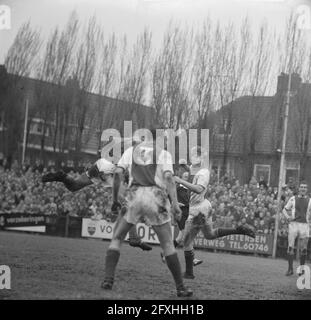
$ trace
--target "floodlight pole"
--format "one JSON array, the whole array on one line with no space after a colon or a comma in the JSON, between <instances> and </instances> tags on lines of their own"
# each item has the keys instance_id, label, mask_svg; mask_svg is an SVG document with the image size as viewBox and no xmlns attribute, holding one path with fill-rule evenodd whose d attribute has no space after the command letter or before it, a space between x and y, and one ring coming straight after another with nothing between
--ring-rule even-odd
<instances>
[{"instance_id":1,"label":"floodlight pole","mask_svg":"<svg viewBox=\"0 0 311 320\"><path fill-rule=\"evenodd\" d=\"M289 64L289 72L287 92L284 118L283 129L282 146L281 151L280 168L279 175L278 194L277 198L278 208L275 218L275 228L274 232L273 251L273 258L277 257L276 256L277 246L277 242L279 226L279 222L281 214L282 209L281 204L281 198L282 186L284 185L283 176L284 168L285 164L286 142L288 122L288 118L290 102L291 94L292 71L293 65L293 55L295 43L296 25L295 23L294 28L292 45Z\"/></svg>"},{"instance_id":2,"label":"floodlight pole","mask_svg":"<svg viewBox=\"0 0 311 320\"><path fill-rule=\"evenodd\" d=\"M25 160L26 147L27 139L27 131L28 119L29 103L27 98L26 103L25 117L24 126L24 132L23 139L22 156L22 164L24 164Z\"/></svg>"},{"instance_id":3,"label":"floodlight pole","mask_svg":"<svg viewBox=\"0 0 311 320\"><path fill-rule=\"evenodd\" d=\"M282 208L281 205L281 199L282 187L284 184L283 179L283 175L285 162L286 140L288 122L288 118L290 99L291 77L291 72L289 75L288 86L286 102L284 120L283 128L284 128L283 132L282 143L281 155L280 164L279 178L278 189L278 194L277 198L278 208L275 219L275 230L274 234L273 253L273 258L277 257L276 256L277 244L277 240L279 225L279 220Z\"/></svg>"}]
</instances>

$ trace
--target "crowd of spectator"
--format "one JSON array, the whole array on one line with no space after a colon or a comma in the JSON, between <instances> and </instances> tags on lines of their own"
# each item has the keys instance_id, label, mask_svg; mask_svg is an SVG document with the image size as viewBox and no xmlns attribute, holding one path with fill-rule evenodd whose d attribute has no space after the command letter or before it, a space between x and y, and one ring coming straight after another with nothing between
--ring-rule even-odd
<instances>
[{"instance_id":1,"label":"crowd of spectator","mask_svg":"<svg viewBox=\"0 0 311 320\"><path fill-rule=\"evenodd\" d=\"M241 185L238 179L223 178L220 182L211 182L207 191L207 197L211 202L213 210L213 219L217 227L233 227L246 224L255 227L257 233L270 234L274 232L275 224L275 218L278 208L278 202L277 197L278 191L278 187L269 187L262 177L258 182L253 176L248 184ZM288 200L294 193L295 191L292 187L284 186L281 197L281 206L283 207ZM287 235L287 225L285 220L282 216L279 222L279 235Z\"/></svg>"},{"instance_id":2,"label":"crowd of spectator","mask_svg":"<svg viewBox=\"0 0 311 320\"><path fill-rule=\"evenodd\" d=\"M39 213L49 215L72 215L70 216L104 218L111 205L111 191L104 188L102 184L91 185L75 193L70 192L60 183L41 183L41 177L48 169L38 167L34 168L28 167L6 169L0 165L0 213ZM225 176L217 182L213 175L207 191L207 198L211 201L213 221L217 227L234 227L238 225L248 224L255 227L258 233L268 234L274 232L275 220L277 209L277 188L268 186L264 180L257 181L253 176L249 184L241 185L237 179ZM282 204L284 204L294 192L293 188L285 187L282 192ZM279 231L280 235L286 235L287 227L285 222L281 217ZM71 170L70 174L74 176L79 174Z\"/></svg>"},{"instance_id":3,"label":"crowd of spectator","mask_svg":"<svg viewBox=\"0 0 311 320\"><path fill-rule=\"evenodd\" d=\"M62 183L49 183L43 184L40 177L48 170L44 167L42 170L30 168L16 169L6 170L0 166L0 212L5 213L27 213L34 214L39 213L47 215L67 215L83 217L94 216L100 218L105 216L105 210L111 207L111 193L100 184L96 185L91 185L84 189L74 193L67 190ZM68 173L73 176L80 174L72 171Z\"/></svg>"}]
</instances>

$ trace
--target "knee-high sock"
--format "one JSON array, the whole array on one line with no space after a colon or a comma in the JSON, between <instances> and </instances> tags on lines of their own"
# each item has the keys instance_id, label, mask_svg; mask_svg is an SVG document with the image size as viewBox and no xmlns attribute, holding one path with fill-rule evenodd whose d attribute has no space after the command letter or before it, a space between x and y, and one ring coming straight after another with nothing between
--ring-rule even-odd
<instances>
[{"instance_id":1,"label":"knee-high sock","mask_svg":"<svg viewBox=\"0 0 311 320\"><path fill-rule=\"evenodd\" d=\"M191 275L193 275L193 264L194 254L193 250L189 250L191 251L184 251L185 260L186 268L186 274Z\"/></svg>"},{"instance_id":2,"label":"knee-high sock","mask_svg":"<svg viewBox=\"0 0 311 320\"><path fill-rule=\"evenodd\" d=\"M139 241L140 239L140 238L137 233L136 226L133 226L129 231L129 240L135 240Z\"/></svg>"},{"instance_id":3,"label":"knee-high sock","mask_svg":"<svg viewBox=\"0 0 311 320\"><path fill-rule=\"evenodd\" d=\"M105 280L114 280L115 271L117 264L119 260L120 255L120 251L119 250L109 249L108 250L106 254L105 267Z\"/></svg>"},{"instance_id":4,"label":"knee-high sock","mask_svg":"<svg viewBox=\"0 0 311 320\"><path fill-rule=\"evenodd\" d=\"M176 286L177 290L178 289L183 286L183 281L182 276L180 263L178 258L177 253L175 253L171 255L165 257L167 265L173 276Z\"/></svg>"},{"instance_id":5,"label":"knee-high sock","mask_svg":"<svg viewBox=\"0 0 311 320\"><path fill-rule=\"evenodd\" d=\"M239 230L238 232L235 228L217 228L215 231L215 232L217 236L217 237L221 237L233 234L239 234Z\"/></svg>"},{"instance_id":6,"label":"knee-high sock","mask_svg":"<svg viewBox=\"0 0 311 320\"><path fill-rule=\"evenodd\" d=\"M306 261L307 254L306 250L302 250L300 257L300 265L305 265L305 261Z\"/></svg>"},{"instance_id":7,"label":"knee-high sock","mask_svg":"<svg viewBox=\"0 0 311 320\"><path fill-rule=\"evenodd\" d=\"M294 253L290 252L288 254L288 269L289 271L293 271L293 265L294 257Z\"/></svg>"}]
</instances>

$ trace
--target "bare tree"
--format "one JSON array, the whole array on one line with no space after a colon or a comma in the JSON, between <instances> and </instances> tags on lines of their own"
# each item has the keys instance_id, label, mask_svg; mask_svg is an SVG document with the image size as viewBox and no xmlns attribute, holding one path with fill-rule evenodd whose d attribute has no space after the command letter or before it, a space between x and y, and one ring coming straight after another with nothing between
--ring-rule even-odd
<instances>
[{"instance_id":1,"label":"bare tree","mask_svg":"<svg viewBox=\"0 0 311 320\"><path fill-rule=\"evenodd\" d=\"M115 90L116 81L117 73L116 67L117 53L118 48L117 41L115 34L110 35L106 43L103 32L101 32L100 36L100 40L101 46L99 56L99 64L97 78L97 85L99 94L98 98L97 113L96 111L97 119L97 129L98 151L101 147L101 135L104 127L112 127L114 124L114 118L112 110L108 101L112 101L107 97L112 97L116 95Z\"/></svg>"},{"instance_id":2,"label":"bare tree","mask_svg":"<svg viewBox=\"0 0 311 320\"><path fill-rule=\"evenodd\" d=\"M7 54L5 58L5 65L8 72L17 76L21 77L25 77L30 75L35 65L37 56L39 52L41 44L40 33L38 30L34 30L31 26L29 21L22 25L18 31L13 43L9 49Z\"/></svg>"},{"instance_id":3,"label":"bare tree","mask_svg":"<svg viewBox=\"0 0 311 320\"><path fill-rule=\"evenodd\" d=\"M40 33L38 30L34 30L31 26L29 21L20 27L14 40L5 58L5 65L6 69L9 74L6 78L8 82L6 88L6 93L3 100L0 105L0 113L2 116L2 120L5 126L6 130L4 130L3 139L4 153L7 158L12 158L18 149L17 143L21 141L21 137L23 128L23 120L25 113L20 110L24 111L27 97L23 93L24 89L23 78L31 75L35 67L41 44ZM33 109L30 109L29 118L30 120L33 115Z\"/></svg>"},{"instance_id":4,"label":"bare tree","mask_svg":"<svg viewBox=\"0 0 311 320\"><path fill-rule=\"evenodd\" d=\"M125 66L122 70L124 72L121 76L121 85L119 95L119 97L128 101L138 104L144 103L145 99L146 90L147 82L147 76L148 66L150 61L151 45L152 33L146 28L143 33L139 35L136 41L131 50L128 54L128 59Z\"/></svg>"},{"instance_id":5,"label":"bare tree","mask_svg":"<svg viewBox=\"0 0 311 320\"><path fill-rule=\"evenodd\" d=\"M298 95L292 101L291 111L291 115L293 126L294 140L295 150L299 156L300 170L300 179L305 179L307 172L307 167L310 154L310 148L311 118L311 112L310 108L311 98L311 85L307 84L300 89Z\"/></svg>"},{"instance_id":6,"label":"bare tree","mask_svg":"<svg viewBox=\"0 0 311 320\"><path fill-rule=\"evenodd\" d=\"M49 121L53 118L53 108L54 110L53 102L55 101L55 97L52 96L54 92L50 85L46 86L44 85L44 81L51 82L55 81L55 72L54 72L56 56L58 37L58 31L56 28L55 30L49 39L46 45L45 51L42 59L39 63L36 76L39 80L36 84L35 92L36 96L37 103L39 106L36 111L36 115L42 122L42 131L40 139L40 157L44 163L45 161L45 149L46 135L48 131L48 125Z\"/></svg>"},{"instance_id":7,"label":"bare tree","mask_svg":"<svg viewBox=\"0 0 311 320\"><path fill-rule=\"evenodd\" d=\"M89 139L91 135L91 131L89 129L95 116L95 112L89 112L91 108L88 99L88 93L94 90L96 83L95 71L96 67L100 33L100 29L96 21L96 17L94 16L88 20L88 22L85 34L82 36L75 60L75 67L74 76L79 83L80 89L77 93L77 102L74 110L74 114L75 144L75 152L79 155L83 144L85 144Z\"/></svg>"},{"instance_id":8,"label":"bare tree","mask_svg":"<svg viewBox=\"0 0 311 320\"><path fill-rule=\"evenodd\" d=\"M195 114L194 117L194 121L199 127L206 125L206 119L214 107L213 103L214 98L214 88L213 83L215 71L214 69L216 57L213 47L212 21L208 18L204 23L201 31L197 31L195 38L195 48L194 59L192 69L192 77L193 81L192 86L192 96L193 102L192 109Z\"/></svg>"},{"instance_id":9,"label":"bare tree","mask_svg":"<svg viewBox=\"0 0 311 320\"><path fill-rule=\"evenodd\" d=\"M148 29L145 29L137 38L135 43L129 48L128 42L126 36L123 37L120 48L118 70L119 76L117 80L117 98L131 103L132 115L134 119L134 130L138 124L143 125L145 119L144 115L139 110L140 105L145 103L148 89L148 70L150 62L152 34Z\"/></svg>"},{"instance_id":10,"label":"bare tree","mask_svg":"<svg viewBox=\"0 0 311 320\"><path fill-rule=\"evenodd\" d=\"M289 128L287 137L288 141L287 145L293 145L297 154L299 155L300 173L300 179L305 179L308 168L308 162L310 155L310 145L311 139L310 135L311 131L311 113L310 109L311 99L311 84L307 83L300 85L297 89L297 84L292 83L291 92L291 100L289 116L292 126ZM310 82L311 76L311 46L303 31L298 28L297 23L297 17L293 12L287 22L287 28L283 37L286 39L286 45L282 49L282 67L289 72L293 72L293 77L297 78L300 73L305 81ZM289 66L290 60L290 55L292 55L291 60L293 66Z\"/></svg>"},{"instance_id":11,"label":"bare tree","mask_svg":"<svg viewBox=\"0 0 311 320\"><path fill-rule=\"evenodd\" d=\"M258 33L257 40L252 45L248 67L248 75L246 84L250 95L246 101L246 105L247 109L244 110L240 129L242 144L243 160L246 168L245 172L244 181L249 180L252 173L254 163L253 163L256 152L257 143L262 135L264 129L263 125L271 116L271 107L262 107L262 97L266 95L271 82L271 78L276 76L275 72L273 72L274 51L274 37L268 33L268 25L264 22L261 26Z\"/></svg>"},{"instance_id":12,"label":"bare tree","mask_svg":"<svg viewBox=\"0 0 311 320\"><path fill-rule=\"evenodd\" d=\"M193 44L193 32L187 29L183 30L177 26L173 27L171 23L164 36L162 47L155 57L152 72L152 105L155 109L157 122L163 126L161 127L175 129L187 126L191 109L192 109L191 98L189 97L192 79L191 67L193 58L191 59Z\"/></svg>"},{"instance_id":13,"label":"bare tree","mask_svg":"<svg viewBox=\"0 0 311 320\"><path fill-rule=\"evenodd\" d=\"M222 110L221 115L220 127L223 134L223 158L222 171L225 172L227 165L228 157L230 150L232 138L233 138L232 129L234 118L234 101L238 95L241 95L245 93L247 70L247 66L249 62L249 56L251 41L249 22L246 18L240 27L240 36L236 38L234 27L232 23L229 23L223 30L218 26L216 30L215 40L215 44L217 52L216 74L217 76L216 81L219 94L219 104Z\"/></svg>"},{"instance_id":14,"label":"bare tree","mask_svg":"<svg viewBox=\"0 0 311 320\"><path fill-rule=\"evenodd\" d=\"M51 128L54 152L64 149L65 142L67 139L69 123L72 121L70 111L63 108L61 92L63 87L72 74L74 69L74 55L76 47L79 28L79 21L76 12L72 12L66 25L63 31L59 33L58 29L55 29L47 45L45 57L43 64L43 69L42 73L45 80L56 85L52 88L51 96L53 99L52 103L53 116L52 118L53 124Z\"/></svg>"}]
</instances>

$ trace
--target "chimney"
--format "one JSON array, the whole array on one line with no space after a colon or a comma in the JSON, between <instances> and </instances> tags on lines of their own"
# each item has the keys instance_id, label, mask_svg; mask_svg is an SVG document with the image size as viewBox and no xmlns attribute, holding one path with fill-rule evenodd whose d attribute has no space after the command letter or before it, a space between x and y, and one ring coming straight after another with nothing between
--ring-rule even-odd
<instances>
[{"instance_id":1,"label":"chimney","mask_svg":"<svg viewBox=\"0 0 311 320\"><path fill-rule=\"evenodd\" d=\"M288 87L289 75L284 73L280 73L282 74L278 76L277 90L277 94L279 95L283 95L287 93ZM298 91L301 85L302 80L298 73L294 73L292 74L291 83L291 91L293 92Z\"/></svg>"}]
</instances>

